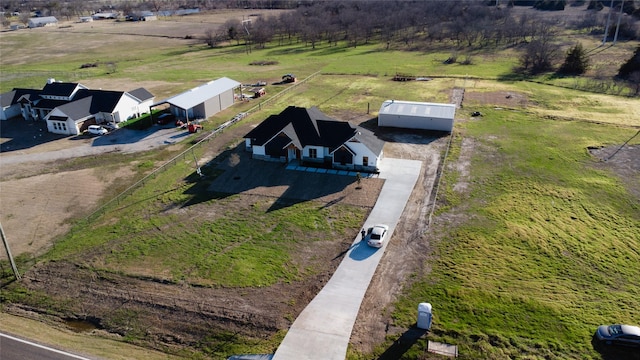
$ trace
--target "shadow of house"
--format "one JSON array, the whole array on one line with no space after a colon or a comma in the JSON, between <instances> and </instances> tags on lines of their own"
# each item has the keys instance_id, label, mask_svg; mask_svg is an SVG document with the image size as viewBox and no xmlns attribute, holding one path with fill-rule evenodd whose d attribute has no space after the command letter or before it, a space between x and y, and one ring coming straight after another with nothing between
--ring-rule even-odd
<instances>
[{"instance_id":1,"label":"shadow of house","mask_svg":"<svg viewBox=\"0 0 640 360\"><path fill-rule=\"evenodd\" d=\"M43 144L65 138L65 135L54 134L47 131L46 123L42 122L26 122L20 118L12 118L12 119L0 121L0 131L2 139L8 139L0 145L0 152L8 152L28 149Z\"/></svg>"},{"instance_id":2,"label":"shadow of house","mask_svg":"<svg viewBox=\"0 0 640 360\"><path fill-rule=\"evenodd\" d=\"M419 129L400 128L390 127L378 127L378 117L373 117L359 124L360 127L369 130L378 138L386 142L395 143L405 143L426 145L439 139L450 135L450 132L442 131Z\"/></svg>"},{"instance_id":3,"label":"shadow of house","mask_svg":"<svg viewBox=\"0 0 640 360\"><path fill-rule=\"evenodd\" d=\"M138 130L136 129L120 128L104 136L97 137L92 143L93 147L134 144L144 139L149 139L155 137L155 136L162 137L162 135L156 135L160 127L153 126L149 128ZM191 134L186 131L179 132L167 139L173 142L183 140L181 139Z\"/></svg>"},{"instance_id":4,"label":"shadow of house","mask_svg":"<svg viewBox=\"0 0 640 360\"><path fill-rule=\"evenodd\" d=\"M335 203L335 199L341 199L339 193L357 181L355 177L305 172L286 169L284 164L272 162L254 161L244 149L244 144L240 144L235 148L221 154L205 166L214 166L214 172L221 172L209 184L206 189L206 195L195 193L202 190L191 189L186 192L197 196L184 206L188 206L213 199L220 199L236 194L243 194L256 195L274 198L275 200L268 211L273 211L294 205L306 201L322 199L328 203Z\"/></svg>"}]
</instances>

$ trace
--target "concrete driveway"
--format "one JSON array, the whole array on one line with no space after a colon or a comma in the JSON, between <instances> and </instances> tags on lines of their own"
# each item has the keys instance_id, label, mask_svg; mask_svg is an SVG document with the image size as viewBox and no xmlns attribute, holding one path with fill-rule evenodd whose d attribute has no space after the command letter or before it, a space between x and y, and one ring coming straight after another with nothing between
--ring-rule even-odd
<instances>
[{"instance_id":1,"label":"concrete driveway","mask_svg":"<svg viewBox=\"0 0 640 360\"><path fill-rule=\"evenodd\" d=\"M378 249L372 248L362 242L360 235L355 239L350 249L330 280L302 312L294 322L274 355L273 360L303 360L307 359L328 360L341 360L345 359L350 336L366 291L389 241L393 241L393 233L420 174L421 161L384 158L381 168L380 177L386 180L376 203L364 225L365 229L379 223L388 224L389 232L385 245Z\"/></svg>"}]
</instances>

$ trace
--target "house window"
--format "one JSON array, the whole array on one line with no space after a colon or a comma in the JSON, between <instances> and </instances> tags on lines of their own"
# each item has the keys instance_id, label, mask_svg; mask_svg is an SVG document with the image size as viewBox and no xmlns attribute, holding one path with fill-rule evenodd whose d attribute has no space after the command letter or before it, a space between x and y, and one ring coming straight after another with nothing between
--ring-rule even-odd
<instances>
[{"instance_id":1,"label":"house window","mask_svg":"<svg viewBox=\"0 0 640 360\"><path fill-rule=\"evenodd\" d=\"M315 158L313 159L317 158L317 149L313 148L312 148L310 149L309 150L309 157L311 158Z\"/></svg>"},{"instance_id":2,"label":"house window","mask_svg":"<svg viewBox=\"0 0 640 360\"><path fill-rule=\"evenodd\" d=\"M369 160L367 156L364 156L363 159L363 164L364 166L368 166L369 164Z\"/></svg>"}]
</instances>

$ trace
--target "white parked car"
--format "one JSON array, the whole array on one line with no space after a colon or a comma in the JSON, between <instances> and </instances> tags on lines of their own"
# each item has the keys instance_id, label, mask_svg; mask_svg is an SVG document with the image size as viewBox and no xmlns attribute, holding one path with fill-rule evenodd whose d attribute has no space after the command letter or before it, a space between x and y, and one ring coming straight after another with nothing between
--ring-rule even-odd
<instances>
[{"instance_id":1,"label":"white parked car","mask_svg":"<svg viewBox=\"0 0 640 360\"><path fill-rule=\"evenodd\" d=\"M91 125L88 127L88 131L90 134L99 135L104 135L108 133L108 130L101 126L97 125Z\"/></svg>"},{"instance_id":2,"label":"white parked car","mask_svg":"<svg viewBox=\"0 0 640 360\"><path fill-rule=\"evenodd\" d=\"M598 327L595 335L598 340L607 344L613 344L633 346L640 347L640 327L636 326L615 324L616 325L602 325Z\"/></svg>"},{"instance_id":3,"label":"white parked car","mask_svg":"<svg viewBox=\"0 0 640 360\"><path fill-rule=\"evenodd\" d=\"M382 224L378 224L368 230L368 236L367 245L378 248L383 247L385 239L389 229L387 225Z\"/></svg>"}]
</instances>

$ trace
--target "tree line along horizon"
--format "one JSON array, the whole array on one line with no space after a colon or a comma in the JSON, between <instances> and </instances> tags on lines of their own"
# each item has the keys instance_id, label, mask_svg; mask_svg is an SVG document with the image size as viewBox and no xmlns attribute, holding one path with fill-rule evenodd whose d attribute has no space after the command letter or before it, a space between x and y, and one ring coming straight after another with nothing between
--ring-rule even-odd
<instances>
[{"instance_id":1,"label":"tree line along horizon","mask_svg":"<svg viewBox=\"0 0 640 360\"><path fill-rule=\"evenodd\" d=\"M452 53L446 63L457 63L460 52L464 58L459 64L473 65L472 51L514 48L519 52L518 64L512 69L514 73L526 76L552 72L565 76L580 76L589 70L589 55L581 43L576 43L568 49L562 45L562 35L568 30L582 33L599 40L604 35L626 41L640 40L640 1L524 0L384 1L351 0L347 1L325 0L292 1L288 0L197 0L169 1L152 0L139 2L123 1L110 3L109 9L125 14L143 10L159 11L195 7L205 10L230 9L291 9L276 16L251 16L245 21L235 18L229 19L221 27L205 29L203 42L213 48L227 44L246 45L246 49L301 43L314 50L318 45L354 47L371 44L382 44L387 49L417 51L450 45ZM108 3L102 1L81 1L73 0L62 3L42 0L3 1L4 12L22 8L42 9L43 15L60 15L79 14ZM627 87L631 96L640 96L640 45L619 69L618 73L606 80L621 88ZM582 7L587 9L576 16L549 16L571 7ZM630 16L620 16L619 21L609 21L612 15L621 12ZM539 11L517 11L526 8L534 9Z\"/></svg>"}]
</instances>

